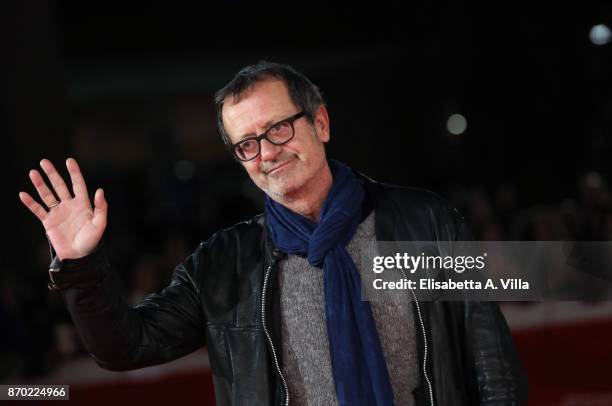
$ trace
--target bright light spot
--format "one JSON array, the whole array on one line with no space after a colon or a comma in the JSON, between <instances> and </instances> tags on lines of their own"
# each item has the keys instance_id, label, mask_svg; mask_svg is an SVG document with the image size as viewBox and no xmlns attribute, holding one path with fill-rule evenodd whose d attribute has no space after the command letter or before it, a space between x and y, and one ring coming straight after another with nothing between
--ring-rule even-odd
<instances>
[{"instance_id":1,"label":"bright light spot","mask_svg":"<svg viewBox=\"0 0 612 406\"><path fill-rule=\"evenodd\" d=\"M182 160L177 162L174 166L173 171L176 178L182 181L187 181L193 177L195 171L195 167L193 163L185 160Z\"/></svg>"},{"instance_id":2,"label":"bright light spot","mask_svg":"<svg viewBox=\"0 0 612 406\"><path fill-rule=\"evenodd\" d=\"M447 123L447 129L451 134L456 135L460 135L466 130L467 126L467 120L463 115L459 114L453 114L448 118Z\"/></svg>"},{"instance_id":3,"label":"bright light spot","mask_svg":"<svg viewBox=\"0 0 612 406\"><path fill-rule=\"evenodd\" d=\"M610 42L611 38L612 38L612 34L609 27L603 24L599 24L592 27L589 34L589 37L592 43L596 45L604 45Z\"/></svg>"}]
</instances>

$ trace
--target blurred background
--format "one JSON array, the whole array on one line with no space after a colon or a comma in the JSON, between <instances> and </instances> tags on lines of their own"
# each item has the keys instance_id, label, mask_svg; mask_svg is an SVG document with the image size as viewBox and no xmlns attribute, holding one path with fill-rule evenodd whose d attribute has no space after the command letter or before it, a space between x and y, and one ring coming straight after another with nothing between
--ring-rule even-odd
<instances>
[{"instance_id":1,"label":"blurred background","mask_svg":"<svg viewBox=\"0 0 612 406\"><path fill-rule=\"evenodd\" d=\"M19 203L18 190L34 191L26 174L46 156L65 172L64 160L71 155L79 161L91 191L103 187L110 205L106 243L125 284L125 298L132 303L164 286L176 265L213 232L261 212L263 197L225 150L216 129L213 96L242 66L264 59L288 63L305 73L322 89L332 119L329 155L380 181L429 188L453 202L466 217L477 238L484 240L612 240L611 154L612 150L612 2L466 3L410 2L409 6L385 2L346 7L314 2L295 4L233 0L221 4L4 0L0 5L0 128L3 142L0 151L2 229L0 251L0 383L71 384L71 403L96 405L118 400L189 405L215 404L205 349L166 365L118 374L99 369L83 349L59 294L47 291L49 249L41 224ZM530 405L612 405L612 302L502 303L530 378Z\"/></svg>"}]
</instances>

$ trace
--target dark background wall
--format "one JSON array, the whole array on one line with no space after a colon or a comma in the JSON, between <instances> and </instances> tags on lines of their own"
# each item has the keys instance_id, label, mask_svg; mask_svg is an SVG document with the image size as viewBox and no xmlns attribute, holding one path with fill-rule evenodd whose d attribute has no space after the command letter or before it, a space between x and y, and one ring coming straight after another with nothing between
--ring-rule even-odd
<instances>
[{"instance_id":1,"label":"dark background wall","mask_svg":"<svg viewBox=\"0 0 612 406\"><path fill-rule=\"evenodd\" d=\"M14 0L0 4L1 102L0 128L3 143L0 152L2 235L0 250L2 313L10 332L4 336L4 376L32 377L47 373L66 355L58 347L57 325L71 325L59 299L46 292L47 245L42 228L16 197L19 190L33 191L26 174L45 156L60 166L69 155L80 162L91 190L103 186L111 207L107 239L126 284L126 294L135 299L164 285L174 266L216 230L261 211L261 195L224 150L215 128L213 94L242 66L265 59L289 63L305 73L323 90L331 116L332 137L328 154L381 181L430 188L455 203L466 216L479 239L578 239L609 240L612 233L611 199L609 191L612 118L612 44L595 45L588 36L594 24L612 24L612 7L609 2L517 3L492 4L412 2L405 4L382 2L345 6L313 2L296 4L231 1L220 4L130 3ZM448 131L447 121L453 113L465 116L468 128L458 136Z\"/></svg>"}]
</instances>

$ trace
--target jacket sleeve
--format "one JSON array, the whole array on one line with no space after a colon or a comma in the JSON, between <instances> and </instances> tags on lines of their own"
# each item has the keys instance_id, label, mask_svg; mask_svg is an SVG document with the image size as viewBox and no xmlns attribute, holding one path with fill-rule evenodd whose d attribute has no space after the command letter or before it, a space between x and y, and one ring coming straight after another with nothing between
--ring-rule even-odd
<instances>
[{"instance_id":1,"label":"jacket sleeve","mask_svg":"<svg viewBox=\"0 0 612 406\"><path fill-rule=\"evenodd\" d=\"M474 368L468 368L474 371L473 379L477 390L478 405L506 405L511 406L527 405L527 376L522 366L509 329L501 312L498 305L494 302L475 302L465 302L466 336L467 358L469 363L473 363Z\"/></svg>"},{"instance_id":2,"label":"jacket sleeve","mask_svg":"<svg viewBox=\"0 0 612 406\"><path fill-rule=\"evenodd\" d=\"M205 322L197 285L194 281L194 276L206 245L202 243L195 252L174 270L170 284L159 293L147 295L136 307L128 305L122 295L122 284L110 265L103 245L86 257L61 261L58 272L53 272L53 280L57 289L61 291L76 328L87 350L101 367L115 371L141 368L174 360L196 350L204 344L204 328Z\"/></svg>"},{"instance_id":3,"label":"jacket sleeve","mask_svg":"<svg viewBox=\"0 0 612 406\"><path fill-rule=\"evenodd\" d=\"M463 311L462 318L464 322L466 361L471 366L464 369L473 372L471 379L474 393L479 405L512 406L527 405L528 386L526 372L523 368L509 328L496 301L477 301L465 300L463 304ZM473 237L464 220L457 211L453 210L456 234L454 241L472 241Z\"/></svg>"}]
</instances>

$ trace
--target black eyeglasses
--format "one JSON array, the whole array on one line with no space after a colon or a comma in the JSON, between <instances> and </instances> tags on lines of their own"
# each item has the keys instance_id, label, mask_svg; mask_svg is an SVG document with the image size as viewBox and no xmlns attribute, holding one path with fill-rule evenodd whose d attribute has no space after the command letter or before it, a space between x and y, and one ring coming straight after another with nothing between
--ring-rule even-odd
<instances>
[{"instance_id":1,"label":"black eyeglasses","mask_svg":"<svg viewBox=\"0 0 612 406\"><path fill-rule=\"evenodd\" d=\"M262 134L257 136L246 138L230 146L230 150L237 159L244 162L255 159L261 153L261 141L264 139L275 145L281 145L290 141L294 136L294 121L305 115L304 110L288 118L282 120L272 125Z\"/></svg>"}]
</instances>

